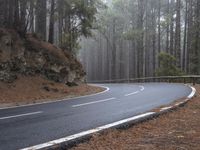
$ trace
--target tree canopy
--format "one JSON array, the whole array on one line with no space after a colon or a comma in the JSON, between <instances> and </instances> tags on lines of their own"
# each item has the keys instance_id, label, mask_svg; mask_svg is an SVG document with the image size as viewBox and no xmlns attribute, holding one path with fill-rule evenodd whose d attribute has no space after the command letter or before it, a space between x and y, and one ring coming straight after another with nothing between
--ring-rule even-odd
<instances>
[{"instance_id":1,"label":"tree canopy","mask_svg":"<svg viewBox=\"0 0 200 150\"><path fill-rule=\"evenodd\" d=\"M0 0L0 27L15 29L19 32L21 36L25 36L26 33L35 33L39 35L42 39L48 41L57 45L63 48L72 52L76 50L78 43L78 38L81 36L85 36L87 37L91 35L91 30L93 26L92 25L95 20L95 15L97 12L97 7L100 1L96 0Z\"/></svg>"}]
</instances>

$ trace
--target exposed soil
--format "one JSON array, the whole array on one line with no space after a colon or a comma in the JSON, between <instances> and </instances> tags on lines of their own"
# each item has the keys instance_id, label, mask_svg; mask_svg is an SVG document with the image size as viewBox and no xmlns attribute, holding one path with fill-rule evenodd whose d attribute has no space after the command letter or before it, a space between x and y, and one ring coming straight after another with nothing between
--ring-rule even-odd
<instances>
[{"instance_id":1,"label":"exposed soil","mask_svg":"<svg viewBox=\"0 0 200 150\"><path fill-rule=\"evenodd\" d=\"M86 84L81 84L77 86L70 87L62 83L57 83L53 81L50 81L41 76L20 76L17 80L12 83L8 83L0 82L0 107L10 106L17 105L33 103L40 102L48 101L52 101L57 99L68 98L79 96L86 95L103 91L105 89L98 87L90 86Z\"/></svg>"},{"instance_id":2,"label":"exposed soil","mask_svg":"<svg viewBox=\"0 0 200 150\"><path fill-rule=\"evenodd\" d=\"M196 85L197 92L197 96L190 101L183 107L181 107L174 111L163 115L159 117L149 121L136 125L124 130L119 130L115 129L106 131L102 134L94 134L90 141L80 144L76 147L72 148L72 150L199 150L200 148L200 85Z\"/></svg>"},{"instance_id":3,"label":"exposed soil","mask_svg":"<svg viewBox=\"0 0 200 150\"><path fill-rule=\"evenodd\" d=\"M16 30L0 28L0 81L11 83L17 79L18 75L42 75L50 80L57 82L70 84L74 84L83 83L85 80L85 72L80 62L69 52L61 49L47 42L41 40L34 34L28 34L22 38Z\"/></svg>"}]
</instances>

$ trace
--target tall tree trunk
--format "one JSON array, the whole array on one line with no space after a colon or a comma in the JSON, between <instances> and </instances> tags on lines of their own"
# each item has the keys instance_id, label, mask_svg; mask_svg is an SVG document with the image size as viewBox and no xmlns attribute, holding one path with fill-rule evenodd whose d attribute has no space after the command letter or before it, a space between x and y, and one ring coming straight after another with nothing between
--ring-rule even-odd
<instances>
[{"instance_id":1,"label":"tall tree trunk","mask_svg":"<svg viewBox=\"0 0 200 150\"><path fill-rule=\"evenodd\" d=\"M200 74L200 1L198 0L196 1L196 5L195 9L196 7L195 14L195 34L196 32L195 37L195 54L197 57L197 61L196 59L197 63L194 65L196 65L195 70L196 68L195 73L196 74Z\"/></svg>"},{"instance_id":2,"label":"tall tree trunk","mask_svg":"<svg viewBox=\"0 0 200 150\"><path fill-rule=\"evenodd\" d=\"M169 53L170 52L169 49L169 39L170 25L169 21L170 11L170 0L168 0L167 5L167 28L166 35L167 33L166 38L166 52Z\"/></svg>"},{"instance_id":3,"label":"tall tree trunk","mask_svg":"<svg viewBox=\"0 0 200 150\"><path fill-rule=\"evenodd\" d=\"M50 15L49 30L49 35L48 42L53 44L54 40L54 19L55 5L55 0L51 0L51 10Z\"/></svg>"},{"instance_id":4,"label":"tall tree trunk","mask_svg":"<svg viewBox=\"0 0 200 150\"><path fill-rule=\"evenodd\" d=\"M63 41L63 19L64 11L62 6L64 5L64 1L63 0L59 0L57 1L58 9L58 32L59 42L59 46L62 47Z\"/></svg>"},{"instance_id":5,"label":"tall tree trunk","mask_svg":"<svg viewBox=\"0 0 200 150\"><path fill-rule=\"evenodd\" d=\"M18 30L22 36L25 36L25 34L27 30L27 22L26 17L27 13L26 15L27 7L27 0L21 0L19 1L20 3L20 15L19 28L18 26L19 29Z\"/></svg>"},{"instance_id":6,"label":"tall tree trunk","mask_svg":"<svg viewBox=\"0 0 200 150\"><path fill-rule=\"evenodd\" d=\"M153 32L152 39L152 66L153 64L152 68L153 72L153 76L157 75L155 74L156 68L156 58L157 60L156 53L156 16L155 9L152 13L152 28ZM153 10L154 8L154 3L153 2L155 1L152 0L151 4L152 8Z\"/></svg>"},{"instance_id":7,"label":"tall tree trunk","mask_svg":"<svg viewBox=\"0 0 200 150\"><path fill-rule=\"evenodd\" d=\"M34 0L30 0L30 15L29 28L30 32L33 33L34 31L35 26L34 25Z\"/></svg>"},{"instance_id":8,"label":"tall tree trunk","mask_svg":"<svg viewBox=\"0 0 200 150\"><path fill-rule=\"evenodd\" d=\"M0 27L4 27L5 23L5 19L6 13L5 15L6 9L6 1L4 0L0 0Z\"/></svg>"},{"instance_id":9,"label":"tall tree trunk","mask_svg":"<svg viewBox=\"0 0 200 150\"><path fill-rule=\"evenodd\" d=\"M112 40L113 38L112 43L112 79L115 79L116 77L116 21L114 17L113 21L112 34Z\"/></svg>"},{"instance_id":10,"label":"tall tree trunk","mask_svg":"<svg viewBox=\"0 0 200 150\"><path fill-rule=\"evenodd\" d=\"M171 12L170 15L170 54L173 55L174 55L174 17L173 19L174 15L174 0L171 0L170 11Z\"/></svg>"},{"instance_id":11,"label":"tall tree trunk","mask_svg":"<svg viewBox=\"0 0 200 150\"><path fill-rule=\"evenodd\" d=\"M193 14L194 16L193 11L193 2L192 0L188 0L188 25L187 40L187 49L188 53L187 60L188 64L187 62L187 73L191 74L193 73L192 69L191 65L192 67L192 59L194 55L193 52L192 44L193 46L193 39L192 41L194 32L193 29Z\"/></svg>"},{"instance_id":12,"label":"tall tree trunk","mask_svg":"<svg viewBox=\"0 0 200 150\"><path fill-rule=\"evenodd\" d=\"M185 71L183 72L187 72L187 62L188 52L186 47L187 45L187 35L188 21L187 22L188 18L188 0L185 0L185 5L186 3L185 10L185 17L184 32L183 47L183 56L182 69Z\"/></svg>"},{"instance_id":13,"label":"tall tree trunk","mask_svg":"<svg viewBox=\"0 0 200 150\"><path fill-rule=\"evenodd\" d=\"M147 6L148 6L148 2L149 1L145 0L144 7L145 12L144 27L145 25L144 29L145 27L144 34L144 43L143 58L143 77L144 77L146 76L148 72L147 69L148 55L147 56L148 50L148 42L149 44L148 38L149 34L148 33L148 27L149 29L148 22L149 21L148 18L149 17L148 14L149 14Z\"/></svg>"},{"instance_id":14,"label":"tall tree trunk","mask_svg":"<svg viewBox=\"0 0 200 150\"><path fill-rule=\"evenodd\" d=\"M138 57L137 72L138 73L137 77L142 77L143 75L143 62L144 64L143 59L144 49L143 44L144 34L143 30L144 22L143 18L144 16L144 0L138 0L138 17L137 28L139 32L139 34L137 40L137 52Z\"/></svg>"},{"instance_id":15,"label":"tall tree trunk","mask_svg":"<svg viewBox=\"0 0 200 150\"><path fill-rule=\"evenodd\" d=\"M161 21L161 0L158 0L158 55L161 51L161 23L160 25Z\"/></svg>"},{"instance_id":16,"label":"tall tree trunk","mask_svg":"<svg viewBox=\"0 0 200 150\"><path fill-rule=\"evenodd\" d=\"M46 22L47 12L46 4L47 6L46 0L37 0L36 7L36 33L40 35L43 40L46 40L46 24L47 26Z\"/></svg>"},{"instance_id":17,"label":"tall tree trunk","mask_svg":"<svg viewBox=\"0 0 200 150\"><path fill-rule=\"evenodd\" d=\"M8 14L9 20L7 22L7 27L12 28L13 27L14 19L14 7L13 2L16 0L12 1L14 0L9 0L8 8L9 7L8 9L9 15Z\"/></svg>"},{"instance_id":18,"label":"tall tree trunk","mask_svg":"<svg viewBox=\"0 0 200 150\"><path fill-rule=\"evenodd\" d=\"M181 16L180 11L181 7L180 9L181 5L181 0L177 0L176 3L176 22L175 37L175 56L177 60L177 63L176 63L179 68L180 68L181 64L180 61L181 63L180 59L181 61L181 54L180 56L181 52Z\"/></svg>"}]
</instances>

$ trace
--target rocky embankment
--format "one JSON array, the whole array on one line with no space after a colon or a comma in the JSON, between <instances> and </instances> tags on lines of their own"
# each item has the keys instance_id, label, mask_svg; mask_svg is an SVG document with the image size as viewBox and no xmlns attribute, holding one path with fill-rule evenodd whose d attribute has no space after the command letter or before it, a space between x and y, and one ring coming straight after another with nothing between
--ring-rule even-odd
<instances>
[{"instance_id":1,"label":"rocky embankment","mask_svg":"<svg viewBox=\"0 0 200 150\"><path fill-rule=\"evenodd\" d=\"M0 81L7 82L12 82L16 80L19 75L41 75L51 80L58 82L66 83L68 85L72 85L77 84L81 82L84 82L85 78L85 73L83 69L81 64L77 60L77 59L67 52L62 50L59 48L49 43L43 41L39 39L33 35L28 35L24 38L20 38L19 34L13 30L0 29Z\"/></svg>"}]
</instances>

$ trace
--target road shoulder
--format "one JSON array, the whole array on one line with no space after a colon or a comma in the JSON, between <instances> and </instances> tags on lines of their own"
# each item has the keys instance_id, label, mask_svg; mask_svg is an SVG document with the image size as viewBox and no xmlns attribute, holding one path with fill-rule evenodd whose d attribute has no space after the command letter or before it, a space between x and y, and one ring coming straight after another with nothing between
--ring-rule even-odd
<instances>
[{"instance_id":1,"label":"road shoulder","mask_svg":"<svg viewBox=\"0 0 200 150\"><path fill-rule=\"evenodd\" d=\"M200 145L199 140L200 142L200 129L199 125L200 119L200 85L196 85L195 87L197 90L196 96L192 100L185 103L184 107L179 107L170 111L170 113L165 113L155 118L130 127L125 129L126 130L113 129L106 131L102 134L94 134L91 139L87 142L78 145L71 150L79 150L86 149L90 150L95 149L137 149L147 149L156 150L165 149L169 150L180 149L186 149L195 150L199 149Z\"/></svg>"},{"instance_id":2,"label":"road shoulder","mask_svg":"<svg viewBox=\"0 0 200 150\"><path fill-rule=\"evenodd\" d=\"M46 78L35 76L37 77L32 77L28 76L30 77L21 77L16 81L12 83L6 83L0 82L0 88L1 92L0 101L0 109L11 107L21 106L28 105L44 103L59 101L82 96L89 95L101 92L107 89L101 87L93 86L95 85L79 84L78 86L74 86L70 87L62 83L58 83L44 79Z\"/></svg>"}]
</instances>

